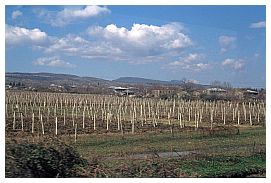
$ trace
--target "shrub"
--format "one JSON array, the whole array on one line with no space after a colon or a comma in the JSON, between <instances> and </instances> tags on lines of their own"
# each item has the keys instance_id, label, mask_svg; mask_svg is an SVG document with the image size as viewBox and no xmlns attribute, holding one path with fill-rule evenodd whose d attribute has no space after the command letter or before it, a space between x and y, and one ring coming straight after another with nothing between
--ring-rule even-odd
<instances>
[{"instance_id":1,"label":"shrub","mask_svg":"<svg viewBox=\"0 0 271 183\"><path fill-rule=\"evenodd\" d=\"M81 176L77 169L82 166L87 162L78 155L72 148L61 142L54 139L44 142L36 143L17 143L19 142L6 143L6 157L5 176L8 177L70 177L76 177Z\"/></svg>"}]
</instances>

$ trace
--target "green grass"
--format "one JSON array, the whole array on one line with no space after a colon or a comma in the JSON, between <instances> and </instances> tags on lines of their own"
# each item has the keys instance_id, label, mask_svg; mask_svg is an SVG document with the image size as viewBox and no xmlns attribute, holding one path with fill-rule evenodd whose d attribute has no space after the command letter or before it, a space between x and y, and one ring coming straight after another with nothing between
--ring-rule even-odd
<instances>
[{"instance_id":1,"label":"green grass","mask_svg":"<svg viewBox=\"0 0 271 183\"><path fill-rule=\"evenodd\" d=\"M84 158L98 157L99 161L105 169L109 169L112 173L106 176L119 177L208 177L244 177L253 173L265 172L265 149L266 139L265 128L261 127L250 127L248 128L240 128L240 133L237 135L220 135L213 136L204 134L194 131L174 133L174 136L168 132L161 133L129 134L122 136L117 134L95 135L83 135L78 137L78 141L76 143L69 141ZM147 160L113 159L119 157L124 157L128 154L149 153L153 150L160 152L181 151L186 151L195 150L199 154L183 157L185 158L170 158L154 160L145 159ZM168 169L173 173L167 172Z\"/></svg>"},{"instance_id":2,"label":"green grass","mask_svg":"<svg viewBox=\"0 0 271 183\"><path fill-rule=\"evenodd\" d=\"M136 135L129 134L125 134L123 138L122 136L117 134L89 135L80 135L78 138L76 144L71 137L69 141L82 155L88 156L91 154L95 154L101 156L108 156L125 154L138 153L148 152L150 148L155 149L160 152L164 152L173 150L179 151L196 150L201 152L212 153L218 153L222 150L227 149L228 153L233 152L231 151L238 153L239 149L242 155L242 151L248 151L247 154L253 151L260 150L265 147L265 129L260 127L256 128L240 129L240 135L218 136L211 136L200 134L197 132L180 132L173 136L169 133L156 133L134 134Z\"/></svg>"},{"instance_id":3,"label":"green grass","mask_svg":"<svg viewBox=\"0 0 271 183\"><path fill-rule=\"evenodd\" d=\"M58 137L63 141L74 148L82 157L90 162L89 167L85 167L86 177L245 177L251 174L260 174L265 173L266 161L265 157L266 137L266 131L264 127L239 127L240 133L233 135L212 135L196 131L176 131L173 136L169 131L161 133L159 132L147 132L140 134L125 133L123 137L121 134L114 134L110 133L104 134L89 134L79 135L76 142L74 142L74 136L64 136ZM132 159L127 155L145 153L153 153L153 151L161 152L182 151L196 151L196 154L181 157L169 158Z\"/></svg>"},{"instance_id":4,"label":"green grass","mask_svg":"<svg viewBox=\"0 0 271 183\"><path fill-rule=\"evenodd\" d=\"M250 174L255 173L260 173L265 171L266 161L265 155L261 154L255 154L257 155L253 155L245 157L238 157L240 156L232 157L212 157L204 158L199 160L195 160L187 161L181 164L180 169L180 171L188 175L188 176L205 177L244 177Z\"/></svg>"}]
</instances>

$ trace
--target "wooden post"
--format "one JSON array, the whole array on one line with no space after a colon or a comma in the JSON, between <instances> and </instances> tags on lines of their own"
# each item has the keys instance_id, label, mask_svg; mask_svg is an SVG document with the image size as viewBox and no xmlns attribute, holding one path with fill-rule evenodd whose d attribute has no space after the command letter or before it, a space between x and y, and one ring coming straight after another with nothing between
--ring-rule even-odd
<instances>
[{"instance_id":1,"label":"wooden post","mask_svg":"<svg viewBox=\"0 0 271 183\"><path fill-rule=\"evenodd\" d=\"M249 109L249 116L250 124L252 127L252 120L251 111Z\"/></svg>"},{"instance_id":2,"label":"wooden post","mask_svg":"<svg viewBox=\"0 0 271 183\"><path fill-rule=\"evenodd\" d=\"M23 119L23 115L24 114L20 113L21 121L21 130L24 131L24 124Z\"/></svg>"},{"instance_id":3,"label":"wooden post","mask_svg":"<svg viewBox=\"0 0 271 183\"><path fill-rule=\"evenodd\" d=\"M75 143L77 140L77 122L75 125Z\"/></svg>"},{"instance_id":4,"label":"wooden post","mask_svg":"<svg viewBox=\"0 0 271 183\"><path fill-rule=\"evenodd\" d=\"M195 130L197 130L197 114L196 109L195 107L195 112L194 116L195 120L194 118L195 124Z\"/></svg>"},{"instance_id":5,"label":"wooden post","mask_svg":"<svg viewBox=\"0 0 271 183\"><path fill-rule=\"evenodd\" d=\"M236 124L240 125L240 111L238 109L238 123Z\"/></svg>"},{"instance_id":6,"label":"wooden post","mask_svg":"<svg viewBox=\"0 0 271 183\"><path fill-rule=\"evenodd\" d=\"M198 110L197 114L196 125L197 130L199 126L199 121L200 115Z\"/></svg>"},{"instance_id":7,"label":"wooden post","mask_svg":"<svg viewBox=\"0 0 271 183\"><path fill-rule=\"evenodd\" d=\"M63 115L63 119L64 127L66 123L66 119L65 110L64 108Z\"/></svg>"},{"instance_id":8,"label":"wooden post","mask_svg":"<svg viewBox=\"0 0 271 183\"><path fill-rule=\"evenodd\" d=\"M72 109L72 120L73 128L75 124L74 119L74 106Z\"/></svg>"},{"instance_id":9,"label":"wooden post","mask_svg":"<svg viewBox=\"0 0 271 183\"><path fill-rule=\"evenodd\" d=\"M118 110L117 119L117 128L119 132L120 129L120 114Z\"/></svg>"},{"instance_id":10,"label":"wooden post","mask_svg":"<svg viewBox=\"0 0 271 183\"><path fill-rule=\"evenodd\" d=\"M132 134L134 134L134 120L132 120Z\"/></svg>"},{"instance_id":11,"label":"wooden post","mask_svg":"<svg viewBox=\"0 0 271 183\"><path fill-rule=\"evenodd\" d=\"M83 112L83 130L85 127L85 109Z\"/></svg>"},{"instance_id":12,"label":"wooden post","mask_svg":"<svg viewBox=\"0 0 271 183\"><path fill-rule=\"evenodd\" d=\"M182 128L183 127L182 124L182 116L180 112L179 114L179 119L180 127Z\"/></svg>"},{"instance_id":13,"label":"wooden post","mask_svg":"<svg viewBox=\"0 0 271 183\"><path fill-rule=\"evenodd\" d=\"M245 104L243 103L244 118L246 119L244 119L246 123L247 118L246 111L246 109Z\"/></svg>"},{"instance_id":14,"label":"wooden post","mask_svg":"<svg viewBox=\"0 0 271 183\"><path fill-rule=\"evenodd\" d=\"M35 117L33 112L32 115L32 133L34 133L34 117Z\"/></svg>"},{"instance_id":15,"label":"wooden post","mask_svg":"<svg viewBox=\"0 0 271 183\"><path fill-rule=\"evenodd\" d=\"M59 134L58 133L58 128L57 115L55 118L55 135Z\"/></svg>"},{"instance_id":16,"label":"wooden post","mask_svg":"<svg viewBox=\"0 0 271 183\"><path fill-rule=\"evenodd\" d=\"M211 109L211 129L213 129L213 109Z\"/></svg>"},{"instance_id":17,"label":"wooden post","mask_svg":"<svg viewBox=\"0 0 271 183\"><path fill-rule=\"evenodd\" d=\"M49 124L50 109L48 105L47 112L47 124Z\"/></svg>"},{"instance_id":18,"label":"wooden post","mask_svg":"<svg viewBox=\"0 0 271 183\"><path fill-rule=\"evenodd\" d=\"M6 118L8 118L8 105L6 104L5 106Z\"/></svg>"},{"instance_id":19,"label":"wooden post","mask_svg":"<svg viewBox=\"0 0 271 183\"><path fill-rule=\"evenodd\" d=\"M171 125L170 114L169 112L168 115L168 124Z\"/></svg>"},{"instance_id":20,"label":"wooden post","mask_svg":"<svg viewBox=\"0 0 271 183\"><path fill-rule=\"evenodd\" d=\"M188 115L188 120L190 123L190 111L191 113L190 108L189 106L189 113L188 111L189 117Z\"/></svg>"},{"instance_id":21,"label":"wooden post","mask_svg":"<svg viewBox=\"0 0 271 183\"><path fill-rule=\"evenodd\" d=\"M233 106L233 119L232 119L234 122L235 118L235 111Z\"/></svg>"},{"instance_id":22,"label":"wooden post","mask_svg":"<svg viewBox=\"0 0 271 183\"><path fill-rule=\"evenodd\" d=\"M105 113L107 114L106 117L106 128L108 132L109 129L109 113Z\"/></svg>"},{"instance_id":23,"label":"wooden post","mask_svg":"<svg viewBox=\"0 0 271 183\"><path fill-rule=\"evenodd\" d=\"M257 118L258 124L260 122L259 117L259 110L257 113Z\"/></svg>"},{"instance_id":24,"label":"wooden post","mask_svg":"<svg viewBox=\"0 0 271 183\"><path fill-rule=\"evenodd\" d=\"M42 129L42 133L44 136L44 127L42 113L40 119Z\"/></svg>"},{"instance_id":25,"label":"wooden post","mask_svg":"<svg viewBox=\"0 0 271 183\"><path fill-rule=\"evenodd\" d=\"M223 109L224 113L223 118L224 116L223 123L225 126L226 122L226 113L225 106Z\"/></svg>"},{"instance_id":26,"label":"wooden post","mask_svg":"<svg viewBox=\"0 0 271 183\"><path fill-rule=\"evenodd\" d=\"M16 122L16 114L14 110L13 115L13 130L15 130Z\"/></svg>"},{"instance_id":27,"label":"wooden post","mask_svg":"<svg viewBox=\"0 0 271 183\"><path fill-rule=\"evenodd\" d=\"M93 125L93 129L96 130L96 115L94 111L94 113Z\"/></svg>"}]
</instances>

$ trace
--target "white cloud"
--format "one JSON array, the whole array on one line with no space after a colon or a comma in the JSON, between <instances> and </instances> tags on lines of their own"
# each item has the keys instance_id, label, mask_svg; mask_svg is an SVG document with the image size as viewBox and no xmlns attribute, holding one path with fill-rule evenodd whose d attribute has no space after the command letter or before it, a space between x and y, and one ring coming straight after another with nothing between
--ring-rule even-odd
<instances>
[{"instance_id":1,"label":"white cloud","mask_svg":"<svg viewBox=\"0 0 271 183\"><path fill-rule=\"evenodd\" d=\"M172 69L177 70L175 69L189 70L196 71L200 71L208 69L210 65L206 63L201 63L191 64L187 64L179 61L175 61L168 64L168 66Z\"/></svg>"},{"instance_id":2,"label":"white cloud","mask_svg":"<svg viewBox=\"0 0 271 183\"><path fill-rule=\"evenodd\" d=\"M34 65L39 66L55 67L68 68L72 68L76 67L76 66L68 62L62 60L57 57L41 57L43 58L39 58L33 62Z\"/></svg>"},{"instance_id":3,"label":"white cloud","mask_svg":"<svg viewBox=\"0 0 271 183\"><path fill-rule=\"evenodd\" d=\"M104 42L108 45L118 48L124 52L131 55L141 56L145 55L156 55L171 51L183 49L192 45L192 41L188 36L181 32L182 28L175 23L173 24L168 24L160 26L141 24L134 24L130 30L124 27L118 27L113 24L108 25L105 27L96 26L92 27L89 27L87 32L91 38L97 38L100 42Z\"/></svg>"},{"instance_id":4,"label":"white cloud","mask_svg":"<svg viewBox=\"0 0 271 183\"><path fill-rule=\"evenodd\" d=\"M63 9L63 10L56 13L54 12L49 12L45 10L40 10L37 12L40 18L45 18L47 22L51 24L52 26L61 27L69 24L75 21L82 19L90 18L99 16L103 14L107 14L111 12L110 11L106 6L99 6L94 5L90 6L86 6L84 7L78 6L70 6Z\"/></svg>"},{"instance_id":5,"label":"white cloud","mask_svg":"<svg viewBox=\"0 0 271 183\"><path fill-rule=\"evenodd\" d=\"M120 56L122 56L121 54L121 50L118 49L120 48L114 47L104 42L89 41L79 36L69 34L62 38L56 39L54 40L50 46L43 47L46 53L58 53L60 52L64 54L69 55L78 56L83 58L94 59L100 58L109 59L116 59Z\"/></svg>"},{"instance_id":6,"label":"white cloud","mask_svg":"<svg viewBox=\"0 0 271 183\"><path fill-rule=\"evenodd\" d=\"M123 43L123 47L127 47L127 43L131 48L132 44L134 48L139 47L143 49L158 47L165 49L177 49L186 47L191 45L192 43L191 39L186 35L181 32L181 27L175 23L173 24L168 24L160 26L149 25L141 24L133 24L130 30L129 30L124 27L118 27L113 24L107 25L105 28L97 26L95 27L90 27L88 30L89 35L93 36L97 36L105 40L110 41L113 43Z\"/></svg>"},{"instance_id":7,"label":"white cloud","mask_svg":"<svg viewBox=\"0 0 271 183\"><path fill-rule=\"evenodd\" d=\"M265 21L262 21L258 22L250 24L249 28L257 29L258 28L265 28L266 26L266 22Z\"/></svg>"},{"instance_id":8,"label":"white cloud","mask_svg":"<svg viewBox=\"0 0 271 183\"><path fill-rule=\"evenodd\" d=\"M242 59L236 59L238 60L234 59L229 58L225 59L222 63L222 66L227 67L229 67L235 70L240 70L244 68L245 64L244 60Z\"/></svg>"},{"instance_id":9,"label":"white cloud","mask_svg":"<svg viewBox=\"0 0 271 183\"><path fill-rule=\"evenodd\" d=\"M5 28L5 36L6 44L10 45L14 45L28 43L40 43L46 40L48 37L46 33L37 28L32 29L28 29L20 27L10 26L11 25L6 25Z\"/></svg>"},{"instance_id":10,"label":"white cloud","mask_svg":"<svg viewBox=\"0 0 271 183\"><path fill-rule=\"evenodd\" d=\"M13 11L11 17L13 18L11 19L16 19L18 17L23 15L23 13L21 11L17 10L15 11Z\"/></svg>"},{"instance_id":11,"label":"white cloud","mask_svg":"<svg viewBox=\"0 0 271 183\"><path fill-rule=\"evenodd\" d=\"M140 24L134 24L129 31L129 29L111 24L104 27L97 26L89 27L87 31L88 37L84 38L76 35L70 35L54 40L50 46L44 47L45 52L59 52L70 55L74 55L93 60L97 59L112 60L126 61L129 63L137 63L135 64L150 62L163 59L169 59L173 54L171 53L176 52L178 56L187 47L192 46L192 41L188 36L181 32L181 27L175 23L173 24L168 24L160 26Z\"/></svg>"},{"instance_id":12,"label":"white cloud","mask_svg":"<svg viewBox=\"0 0 271 183\"><path fill-rule=\"evenodd\" d=\"M223 35L224 36L220 36L218 39L218 41L221 47L221 52L223 53L235 47L236 37L231 36L227 36Z\"/></svg>"},{"instance_id":13,"label":"white cloud","mask_svg":"<svg viewBox=\"0 0 271 183\"><path fill-rule=\"evenodd\" d=\"M201 60L205 57L204 56L203 54L194 53L190 53L189 55L183 58L184 62L191 62Z\"/></svg>"},{"instance_id":14,"label":"white cloud","mask_svg":"<svg viewBox=\"0 0 271 183\"><path fill-rule=\"evenodd\" d=\"M32 47L43 51L47 54L57 54L80 57L85 59L92 60L122 61L132 64L142 64L152 62L163 62L176 59L182 55L185 49L193 45L192 41L189 36L182 32L182 26L176 23L159 26L140 24L134 24L130 29L123 27L118 27L115 25L111 24L104 27L89 27L84 37L77 35L69 34L59 38L50 36L38 29L28 29L6 25L6 43L15 45L28 43ZM203 56L195 53L191 53L186 58L182 58L187 62L194 62L194 60L199 60ZM200 64L198 67L202 67Z\"/></svg>"},{"instance_id":15,"label":"white cloud","mask_svg":"<svg viewBox=\"0 0 271 183\"><path fill-rule=\"evenodd\" d=\"M171 62L167 65L172 69L179 69L190 70L199 71L203 70L208 69L210 65L207 63L203 63L202 61L204 57L204 55L196 53L190 53L190 54L184 57L180 57L179 60Z\"/></svg>"}]
</instances>

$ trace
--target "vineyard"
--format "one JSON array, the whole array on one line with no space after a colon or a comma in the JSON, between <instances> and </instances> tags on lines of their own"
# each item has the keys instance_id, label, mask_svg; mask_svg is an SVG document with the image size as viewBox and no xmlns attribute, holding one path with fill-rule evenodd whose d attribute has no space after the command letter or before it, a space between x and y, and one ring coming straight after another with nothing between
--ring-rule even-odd
<instances>
[{"instance_id":1,"label":"vineyard","mask_svg":"<svg viewBox=\"0 0 271 183\"><path fill-rule=\"evenodd\" d=\"M241 102L236 102L220 101L216 102L202 101L183 101L134 98L124 98L112 96L94 95L65 94L47 93L12 92L6 92L6 131L11 132L22 131L34 134L46 135L47 134L61 135L66 134L85 134L97 132L98 133L140 133L147 131L180 129L190 127L196 130L199 128L207 128L211 129L217 126L242 125L265 125L265 101Z\"/></svg>"},{"instance_id":2,"label":"vineyard","mask_svg":"<svg viewBox=\"0 0 271 183\"><path fill-rule=\"evenodd\" d=\"M6 141L13 139L19 140L28 139L28 142L51 138L63 141L73 146L76 150L90 161L94 158L102 159L103 166L112 172L102 173L98 175L89 173L86 177L123 177L135 176L137 169L127 169L127 162L132 162L136 159L138 164L133 164L128 166L141 166L142 161L146 164L145 157L161 157L155 163L162 163L161 167L175 165L177 171L181 170L176 167L181 165L187 168L181 157L186 156L186 161L193 162L201 157L202 161L209 162L210 156L225 158L225 163L230 161L228 156L239 157L252 165L258 163L258 159L254 157L255 153L261 160L258 168L262 172L266 171L261 165L265 163L264 156L265 150L265 128L266 106L265 101L207 101L163 100L152 98L139 98L121 97L104 95L26 92L6 91L5 115L6 119ZM169 175L151 173L148 167L145 174L139 175L145 177L168 177ZM121 163L123 174L118 175L119 170L114 168ZM226 176L227 172L220 175L207 174L204 176ZM173 177L182 176L183 172L178 172ZM226 165L218 160L222 167ZM171 152L170 159L167 152ZM165 162L164 157L170 162ZM190 168L188 172L195 170ZM247 164L243 161L242 166ZM242 169L247 170L245 165ZM129 176L126 171L130 171Z\"/></svg>"}]
</instances>

